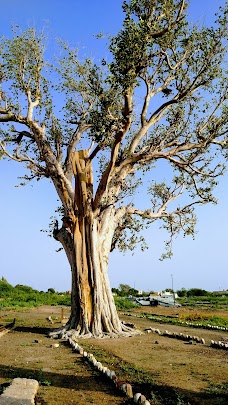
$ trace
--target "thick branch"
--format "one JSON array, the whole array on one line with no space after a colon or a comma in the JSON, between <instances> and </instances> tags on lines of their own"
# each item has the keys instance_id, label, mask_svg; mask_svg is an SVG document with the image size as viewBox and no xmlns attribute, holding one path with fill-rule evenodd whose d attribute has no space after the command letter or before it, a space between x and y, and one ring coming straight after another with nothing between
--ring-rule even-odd
<instances>
[{"instance_id":1,"label":"thick branch","mask_svg":"<svg viewBox=\"0 0 228 405\"><path fill-rule=\"evenodd\" d=\"M83 133L84 132L91 126L87 125L79 125L79 126L78 130L75 131L70 142L69 143L67 149L67 153L66 158L64 164L65 173L66 177L70 180L72 176L72 166L71 162L72 154L75 150L77 144L80 140Z\"/></svg>"},{"instance_id":2,"label":"thick branch","mask_svg":"<svg viewBox=\"0 0 228 405\"><path fill-rule=\"evenodd\" d=\"M39 105L39 98L37 97L35 101L32 101L31 96L31 91L29 90L28 89L27 94L28 103L27 118L28 122L32 121L34 108Z\"/></svg>"},{"instance_id":3,"label":"thick branch","mask_svg":"<svg viewBox=\"0 0 228 405\"><path fill-rule=\"evenodd\" d=\"M17 121L17 117L13 114L10 112L5 111L7 110L1 109L0 110L0 122L8 122L12 121L16 122Z\"/></svg>"},{"instance_id":4,"label":"thick branch","mask_svg":"<svg viewBox=\"0 0 228 405\"><path fill-rule=\"evenodd\" d=\"M94 201L94 209L97 209L100 201L106 190L112 170L114 169L117 158L120 145L126 133L129 129L131 124L132 108L132 100L133 88L131 88L124 94L125 102L125 106L123 114L124 120L124 125L123 129L119 131L116 135L114 143L112 148L110 160L109 164L102 177L99 185L97 191Z\"/></svg>"},{"instance_id":5,"label":"thick branch","mask_svg":"<svg viewBox=\"0 0 228 405\"><path fill-rule=\"evenodd\" d=\"M167 200L163 202L156 212L149 210L140 210L134 207L126 207L126 212L131 215L135 214L141 216L142 218L149 219L154 219L166 217L170 216L170 213L167 212L166 209L168 205L169 204L175 200L180 197L180 196L183 192L184 188L184 184L176 187L167 199ZM178 189L180 190L175 194Z\"/></svg>"}]
</instances>

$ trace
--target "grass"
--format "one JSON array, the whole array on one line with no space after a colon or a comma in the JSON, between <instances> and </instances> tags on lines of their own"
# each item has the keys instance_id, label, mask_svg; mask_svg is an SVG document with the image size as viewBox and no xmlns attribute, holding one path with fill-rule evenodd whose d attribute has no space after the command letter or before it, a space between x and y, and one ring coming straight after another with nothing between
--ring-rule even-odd
<instances>
[{"instance_id":1,"label":"grass","mask_svg":"<svg viewBox=\"0 0 228 405\"><path fill-rule=\"evenodd\" d=\"M228 382L224 382L223 384L210 384L208 390L209 393L215 396L222 395L224 395L224 397L228 398Z\"/></svg>"},{"instance_id":2,"label":"grass","mask_svg":"<svg viewBox=\"0 0 228 405\"><path fill-rule=\"evenodd\" d=\"M138 304L135 303L125 298L119 297L115 296L117 297L114 297L115 303L117 310L127 310L132 309L138 307Z\"/></svg>"},{"instance_id":3,"label":"grass","mask_svg":"<svg viewBox=\"0 0 228 405\"><path fill-rule=\"evenodd\" d=\"M202 326L203 327L208 327L208 325L228 328L228 318L217 316L211 315L207 313L202 313L202 315L200 311L195 311L194 313L190 312L183 313L179 315L178 319L176 318L170 318L163 315L153 315L145 313L138 314L139 316L147 318L160 323L176 325L180 326L184 324L183 323L187 322L191 323L192 326L198 327L198 325Z\"/></svg>"},{"instance_id":4,"label":"grass","mask_svg":"<svg viewBox=\"0 0 228 405\"><path fill-rule=\"evenodd\" d=\"M205 324L209 324L214 326L227 327L228 327L228 318L223 317L219 316L215 316L214 314L207 311L203 312L204 311L200 311L194 310L194 311L187 312L189 311L184 312L179 315L179 320L186 322L193 322Z\"/></svg>"},{"instance_id":5,"label":"grass","mask_svg":"<svg viewBox=\"0 0 228 405\"><path fill-rule=\"evenodd\" d=\"M92 344L88 341L83 341L83 348L94 355L97 361L100 361L103 365L116 372L118 379L124 383L130 383L133 387L133 392L141 392L145 395L148 400L153 400L153 405L190 405L187 398L186 398L179 392L174 388L162 385L157 384L154 380L152 375L146 371L130 363L129 363L110 352L94 344Z\"/></svg>"},{"instance_id":6,"label":"grass","mask_svg":"<svg viewBox=\"0 0 228 405\"><path fill-rule=\"evenodd\" d=\"M211 294L212 295L190 297L178 298L178 301L181 305L186 306L196 307L216 309L223 309L228 310L228 294L220 296L219 295Z\"/></svg>"}]
</instances>

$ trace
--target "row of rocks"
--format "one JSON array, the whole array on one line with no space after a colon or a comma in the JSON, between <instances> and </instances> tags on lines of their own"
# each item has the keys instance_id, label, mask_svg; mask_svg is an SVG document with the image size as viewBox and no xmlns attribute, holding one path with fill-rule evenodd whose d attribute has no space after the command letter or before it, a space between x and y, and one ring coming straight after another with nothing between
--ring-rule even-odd
<instances>
[{"instance_id":1,"label":"row of rocks","mask_svg":"<svg viewBox=\"0 0 228 405\"><path fill-rule=\"evenodd\" d=\"M180 324L182 324L193 327L200 328L216 330L219 330L228 332L228 328L224 327L222 327L215 325L206 324L206 325L195 323L194 323L179 321Z\"/></svg>"},{"instance_id":2,"label":"row of rocks","mask_svg":"<svg viewBox=\"0 0 228 405\"><path fill-rule=\"evenodd\" d=\"M167 331L162 332L158 329L154 328L150 328L145 330L148 333L152 332L155 333L159 334L159 335L177 339L185 341L194 341L198 343L205 344L205 340L202 338L197 337L199 336L185 335L183 333L171 332Z\"/></svg>"},{"instance_id":3,"label":"row of rocks","mask_svg":"<svg viewBox=\"0 0 228 405\"><path fill-rule=\"evenodd\" d=\"M228 343L220 341L217 341L211 340L211 342L210 346L216 348L228 350Z\"/></svg>"},{"instance_id":4,"label":"row of rocks","mask_svg":"<svg viewBox=\"0 0 228 405\"><path fill-rule=\"evenodd\" d=\"M194 342L198 343L205 344L205 340L204 338L200 338L197 336L188 335L184 335L183 333L170 332L166 330L163 332L162 333L159 329L153 328L152 328L145 329L145 332L150 333L152 332L155 333L159 334L159 335L177 339L190 342ZM217 341L211 340L210 346L216 348L228 350L228 342L224 341Z\"/></svg>"},{"instance_id":5,"label":"row of rocks","mask_svg":"<svg viewBox=\"0 0 228 405\"><path fill-rule=\"evenodd\" d=\"M228 328L224 327L219 327L221 326L207 324L193 323L187 321L183 321L177 320L179 321L175 321L175 324L186 326L190 326L190 327L216 330L220 330L223 331L228 332ZM149 315L142 315L136 314L124 313L125 316L131 316L139 318L144 318L149 319L155 322L165 323L164 322L164 318L155 317L157 318L155 318Z\"/></svg>"},{"instance_id":6,"label":"row of rocks","mask_svg":"<svg viewBox=\"0 0 228 405\"><path fill-rule=\"evenodd\" d=\"M97 361L93 354L86 352L76 341L69 337L68 340L69 344L73 347L74 350L85 358L89 363L93 365L93 367L112 381L118 389L119 389L129 398L133 399L134 403L144 405L150 405L150 403L143 394L139 393L133 393L133 390L131 384L121 382L117 377L114 371L111 370L106 367L103 366L101 362Z\"/></svg>"}]
</instances>

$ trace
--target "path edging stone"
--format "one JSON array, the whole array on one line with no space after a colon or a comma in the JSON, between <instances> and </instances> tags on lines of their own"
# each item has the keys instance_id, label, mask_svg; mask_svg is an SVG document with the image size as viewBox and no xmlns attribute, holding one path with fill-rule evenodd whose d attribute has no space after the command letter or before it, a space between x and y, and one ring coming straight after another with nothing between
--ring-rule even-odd
<instances>
[{"instance_id":1,"label":"path edging stone","mask_svg":"<svg viewBox=\"0 0 228 405\"><path fill-rule=\"evenodd\" d=\"M10 386L6 388L2 395L0 397L0 405L33 405L35 404L34 399L39 387L39 382L33 379L19 378L14 378Z\"/></svg>"}]
</instances>

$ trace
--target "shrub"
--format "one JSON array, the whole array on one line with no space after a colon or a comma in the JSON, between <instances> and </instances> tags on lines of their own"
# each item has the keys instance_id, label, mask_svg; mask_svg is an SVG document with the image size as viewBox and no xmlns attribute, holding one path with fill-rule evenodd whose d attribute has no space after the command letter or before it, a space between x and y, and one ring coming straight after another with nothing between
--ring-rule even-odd
<instances>
[{"instance_id":1,"label":"shrub","mask_svg":"<svg viewBox=\"0 0 228 405\"><path fill-rule=\"evenodd\" d=\"M138 305L131 301L125 298L119 297L114 297L115 302L117 310L126 310L134 308L138 306Z\"/></svg>"},{"instance_id":2,"label":"shrub","mask_svg":"<svg viewBox=\"0 0 228 405\"><path fill-rule=\"evenodd\" d=\"M1 296L8 292L13 290L13 286L9 284L5 278L3 276L2 279L0 281L0 294Z\"/></svg>"}]
</instances>

